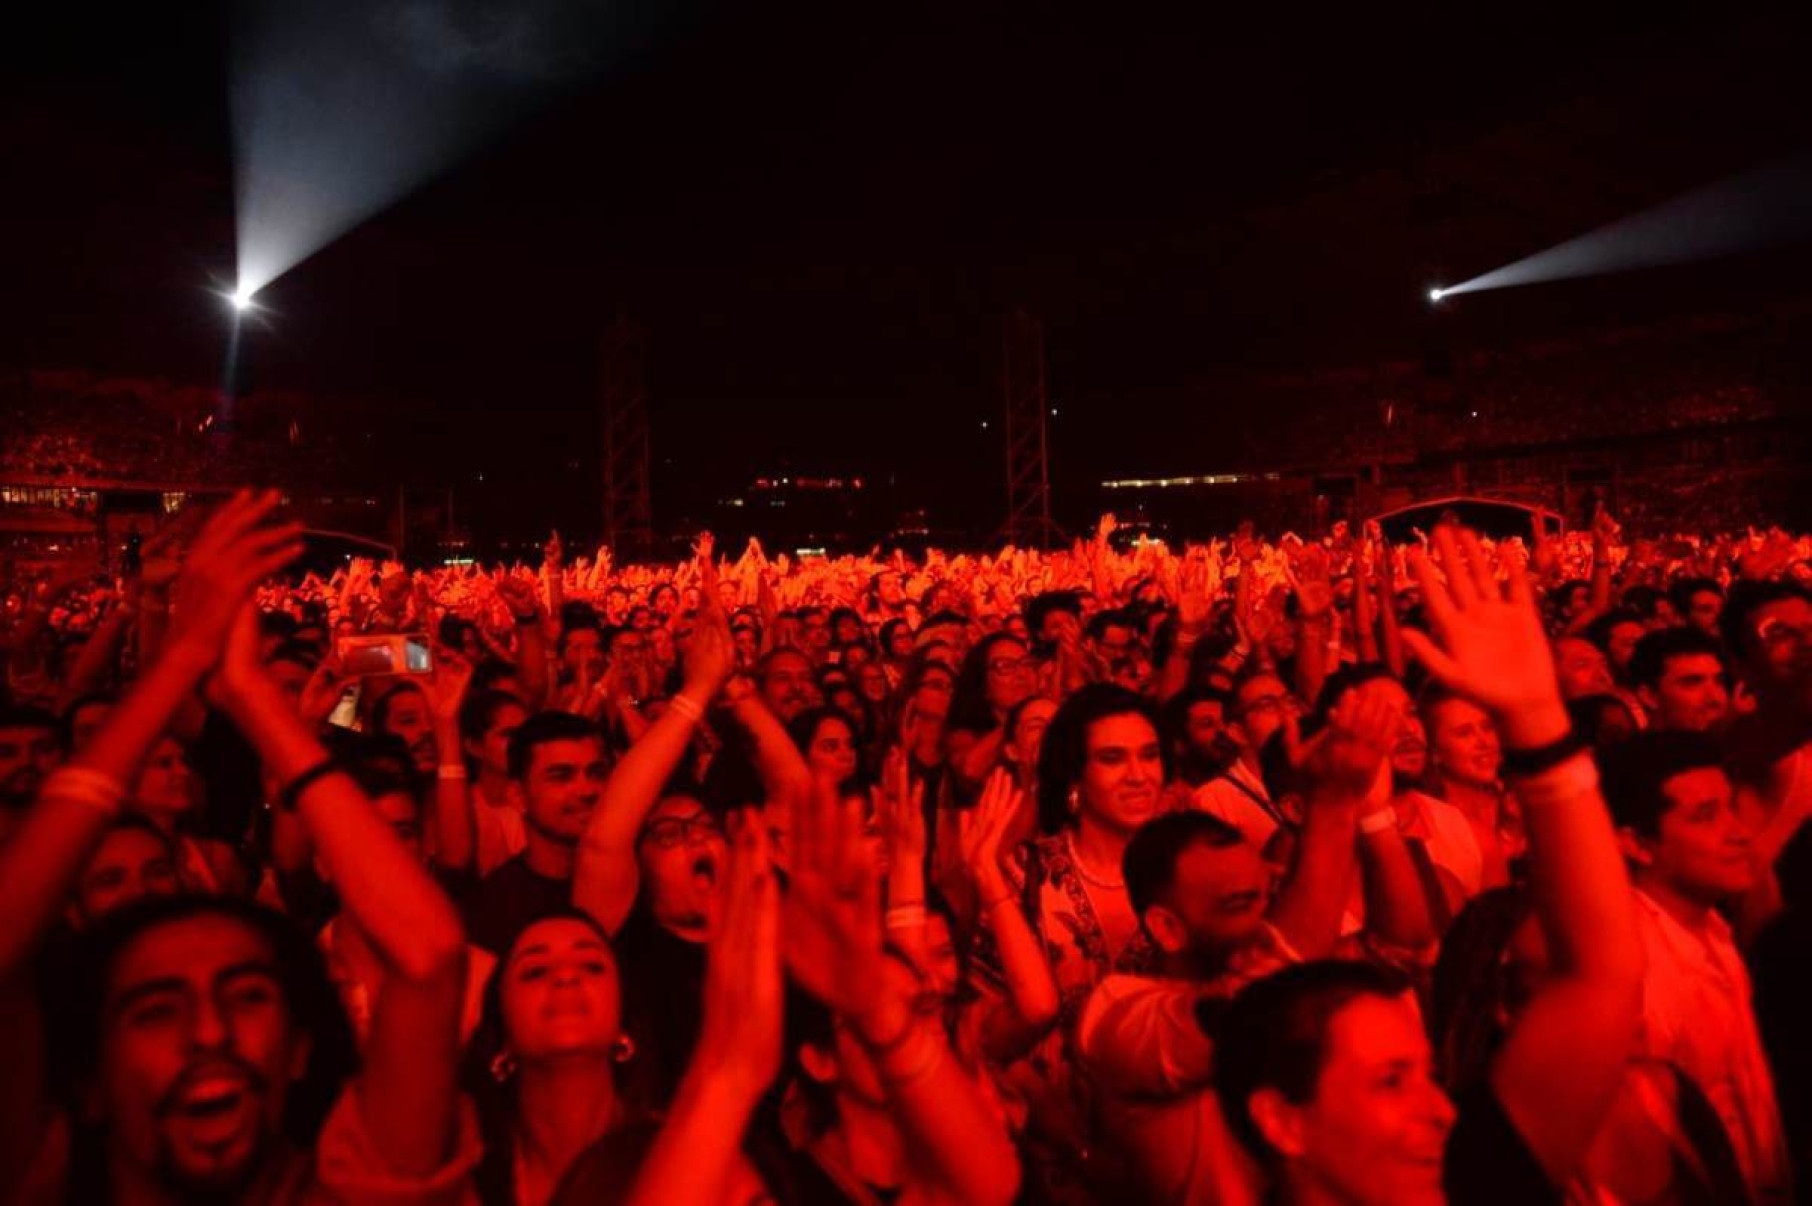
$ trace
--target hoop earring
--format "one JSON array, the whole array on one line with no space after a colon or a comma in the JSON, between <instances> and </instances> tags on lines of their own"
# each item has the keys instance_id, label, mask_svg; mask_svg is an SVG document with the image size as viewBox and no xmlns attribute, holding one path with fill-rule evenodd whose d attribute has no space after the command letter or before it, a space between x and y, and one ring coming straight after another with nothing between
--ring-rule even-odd
<instances>
[{"instance_id":1,"label":"hoop earring","mask_svg":"<svg viewBox=\"0 0 1812 1206\"><path fill-rule=\"evenodd\" d=\"M630 1036L624 1034L619 1036L613 1045L612 1052L612 1059L618 1064L626 1064L635 1057L637 1050L636 1045Z\"/></svg>"},{"instance_id":2,"label":"hoop earring","mask_svg":"<svg viewBox=\"0 0 1812 1206\"><path fill-rule=\"evenodd\" d=\"M516 1058L506 1050L498 1054L491 1062L489 1069L490 1073L495 1081L500 1084L506 1083L517 1071L518 1065Z\"/></svg>"}]
</instances>

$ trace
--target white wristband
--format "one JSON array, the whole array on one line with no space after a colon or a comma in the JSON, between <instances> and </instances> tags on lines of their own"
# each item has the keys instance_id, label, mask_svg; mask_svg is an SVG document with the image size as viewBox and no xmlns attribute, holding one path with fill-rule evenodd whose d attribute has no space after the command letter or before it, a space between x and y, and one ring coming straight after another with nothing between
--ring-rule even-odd
<instances>
[{"instance_id":1,"label":"white wristband","mask_svg":"<svg viewBox=\"0 0 1812 1206\"><path fill-rule=\"evenodd\" d=\"M1394 809L1386 807L1363 816L1358 823L1358 830L1361 835L1370 836L1383 832L1395 826L1396 820Z\"/></svg>"}]
</instances>

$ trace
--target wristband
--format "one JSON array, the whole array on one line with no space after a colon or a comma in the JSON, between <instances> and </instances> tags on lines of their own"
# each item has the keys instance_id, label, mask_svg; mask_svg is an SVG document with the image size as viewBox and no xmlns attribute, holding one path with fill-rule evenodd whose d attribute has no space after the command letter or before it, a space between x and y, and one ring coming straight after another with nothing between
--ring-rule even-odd
<instances>
[{"instance_id":1,"label":"wristband","mask_svg":"<svg viewBox=\"0 0 1812 1206\"><path fill-rule=\"evenodd\" d=\"M277 803L281 810L292 813L296 810L302 793L321 779L340 771L340 765L331 757L325 759L297 775L278 792Z\"/></svg>"},{"instance_id":2,"label":"wristband","mask_svg":"<svg viewBox=\"0 0 1812 1206\"><path fill-rule=\"evenodd\" d=\"M118 815L126 792L125 785L103 772L82 766L64 766L52 771L44 780L39 791L40 798L46 801L60 801L94 808L111 818Z\"/></svg>"},{"instance_id":3,"label":"wristband","mask_svg":"<svg viewBox=\"0 0 1812 1206\"><path fill-rule=\"evenodd\" d=\"M884 926L888 929L908 929L922 927L927 921L927 912L925 906L921 904L897 906L887 909L884 915Z\"/></svg>"},{"instance_id":4,"label":"wristband","mask_svg":"<svg viewBox=\"0 0 1812 1206\"><path fill-rule=\"evenodd\" d=\"M1580 751L1562 762L1535 775L1518 780L1514 786L1514 795L1524 808L1555 805L1578 799L1594 792L1599 786L1598 770L1592 759Z\"/></svg>"},{"instance_id":5,"label":"wristband","mask_svg":"<svg viewBox=\"0 0 1812 1206\"><path fill-rule=\"evenodd\" d=\"M448 764L437 767L437 776L440 781L462 781L468 779L468 772L465 766L461 764Z\"/></svg>"},{"instance_id":6,"label":"wristband","mask_svg":"<svg viewBox=\"0 0 1812 1206\"><path fill-rule=\"evenodd\" d=\"M1394 809L1386 807L1361 817L1358 823L1358 830L1360 834L1368 836L1375 835L1395 827L1396 819Z\"/></svg>"},{"instance_id":7,"label":"wristband","mask_svg":"<svg viewBox=\"0 0 1812 1206\"><path fill-rule=\"evenodd\" d=\"M702 720L703 710L697 702L684 694L680 693L673 696L668 702L669 709L695 722Z\"/></svg>"},{"instance_id":8,"label":"wristband","mask_svg":"<svg viewBox=\"0 0 1812 1206\"><path fill-rule=\"evenodd\" d=\"M1560 738L1544 745L1528 749L1504 749L1502 756L1502 772L1508 778L1526 778L1537 775L1566 761L1587 748L1589 742L1576 730L1570 726Z\"/></svg>"}]
</instances>

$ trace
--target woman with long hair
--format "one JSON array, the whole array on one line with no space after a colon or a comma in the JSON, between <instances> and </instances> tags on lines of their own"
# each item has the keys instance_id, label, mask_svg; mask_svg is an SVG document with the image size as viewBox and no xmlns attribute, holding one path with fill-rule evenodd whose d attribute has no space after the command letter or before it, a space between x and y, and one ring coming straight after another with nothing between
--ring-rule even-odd
<instances>
[{"instance_id":1,"label":"woman with long hair","mask_svg":"<svg viewBox=\"0 0 1812 1206\"><path fill-rule=\"evenodd\" d=\"M1062 1025L1037 1040L1029 1056L1008 1068L1005 1080L1029 1103L1028 1170L1056 1200L1072 1200L1088 1175L1081 1162L1089 1148L1088 1110L1066 1036L1089 993L1111 971L1138 971L1152 968L1156 956L1132 906L1121 864L1126 845L1140 826L1164 810L1169 764L1149 703L1120 687L1097 683L1078 690L1057 710L1044 734L1039 758L1037 791L1039 835L1019 845L1007 869L1011 886L1040 942L1056 980ZM1007 970L990 935L979 934L973 979L982 992L1008 993Z\"/></svg>"},{"instance_id":2,"label":"woman with long hair","mask_svg":"<svg viewBox=\"0 0 1812 1206\"><path fill-rule=\"evenodd\" d=\"M1009 634L996 631L976 642L964 659L955 683L946 728L947 762L958 787L972 793L999 762L1005 734L1004 723L1012 709L1035 693L1037 686L1035 668L1025 644Z\"/></svg>"},{"instance_id":3,"label":"woman with long hair","mask_svg":"<svg viewBox=\"0 0 1812 1206\"><path fill-rule=\"evenodd\" d=\"M640 1091L633 1081L635 1042L622 1030L620 968L610 940L592 917L576 909L536 921L521 931L500 962L487 988L484 1016L468 1057L468 1085L478 1105L486 1152L476 1178L483 1201L533 1206L549 1202L572 1163L607 1133L641 1118Z\"/></svg>"}]
</instances>

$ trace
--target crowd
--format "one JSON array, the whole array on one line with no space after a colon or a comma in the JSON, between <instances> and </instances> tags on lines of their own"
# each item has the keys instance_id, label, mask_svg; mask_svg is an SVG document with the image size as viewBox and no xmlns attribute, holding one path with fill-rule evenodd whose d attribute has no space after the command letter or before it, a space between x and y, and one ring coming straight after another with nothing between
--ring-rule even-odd
<instances>
[{"instance_id":1,"label":"crowd","mask_svg":"<svg viewBox=\"0 0 1812 1206\"><path fill-rule=\"evenodd\" d=\"M355 562L328 578L286 572L302 546L271 493L180 513L124 579L75 563L6 597L0 769L0 1198L27 1202L988 1203L1789 1202L1812 1159L1812 1056L1803 1035L1812 833L1812 540L1777 532L1628 539L1608 517L1563 539L1488 543L1449 523L1396 548L1369 529L1117 550L1112 521L1066 550L799 560L701 543L683 565L622 565L548 544L541 564L420 571Z\"/></svg>"}]
</instances>

